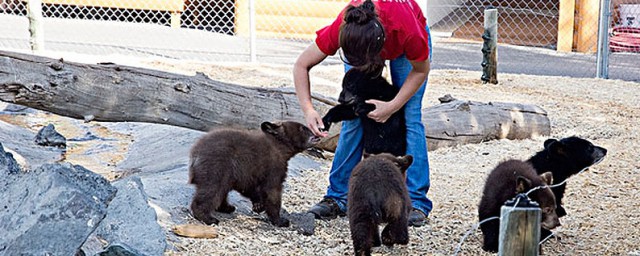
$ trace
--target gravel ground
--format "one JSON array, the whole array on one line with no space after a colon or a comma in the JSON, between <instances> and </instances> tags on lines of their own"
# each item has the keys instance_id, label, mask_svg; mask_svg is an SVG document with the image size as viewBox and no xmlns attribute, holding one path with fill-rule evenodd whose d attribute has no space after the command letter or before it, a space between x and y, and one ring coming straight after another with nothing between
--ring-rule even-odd
<instances>
[{"instance_id":1,"label":"gravel ground","mask_svg":"<svg viewBox=\"0 0 640 256\"><path fill-rule=\"evenodd\" d=\"M570 179L564 201L569 215L561 219L563 225L555 230L559 238L544 243L543 252L548 255L640 255L640 198L639 193L640 169L638 143L640 84L615 80L499 74L499 85L483 84L480 80L481 72L445 70L435 70L431 72L424 107L437 104L437 98L448 93L460 99L486 102L494 101L523 103L537 105L548 111L552 127L551 138L561 138L575 135L580 136L608 149L608 154L603 162ZM419 228L410 228L410 245L391 248L381 247L374 250L376 255L453 255L459 250L458 255L489 255L480 249L481 231L472 229L477 222L477 207L486 175L500 161L511 158L526 159L541 149L546 136L524 140L503 140L438 149L429 153L432 185L428 196L435 202L429 224ZM316 235L305 237L290 229L275 229L257 216L236 215L222 221L218 227L221 235L218 239L182 239L176 245L178 255L351 255L352 249L347 219L341 218L330 221L316 221ZM292 86L290 66L252 65L245 64L218 66L212 65L156 62L147 64L168 71L189 73L199 71L206 73L213 79L252 86L279 87ZM305 170L300 177L288 178L282 206L290 212L303 212L321 199L327 186L330 161L326 159L320 169ZM312 91L334 97L338 95L342 72L342 66L319 66L312 70ZM460 239L469 234L462 244Z\"/></svg>"},{"instance_id":2,"label":"gravel ground","mask_svg":"<svg viewBox=\"0 0 640 256\"><path fill-rule=\"evenodd\" d=\"M437 97L449 94L459 99L486 102L494 101L522 103L538 105L548 112L552 127L550 138L560 138L578 135L610 150L604 161L569 180L564 200L568 216L561 219L563 225L555 230L560 238L544 242L543 250L546 255L640 255L640 198L639 194L640 170L638 142L640 109L640 83L609 80L499 74L499 85L481 84L479 72L448 70L433 70L424 103L425 107L437 104ZM419 228L410 228L410 245L404 246L374 248L374 255L453 255L459 250L458 255L489 255L480 249L481 231L472 229L478 220L477 208L485 178L489 171L501 161L509 158L526 159L541 149L546 136L524 140L503 140L438 149L429 153L432 185L428 195L434 202L429 224ZM276 228L265 222L263 216L235 214L221 220L218 229L220 237L212 239L198 239L182 238L172 244L175 249L167 255L352 255L352 248L347 219L341 218L330 221L316 221L315 235L303 237L292 228ZM274 87L292 87L291 66L240 63L222 65L156 61L139 64L143 66L174 72L190 74L200 71L217 80L251 86ZM304 170L299 176L288 178L283 198L283 208L290 212L304 212L323 197L327 186L331 154L328 160L319 160L321 168ZM342 72L340 65L323 65L312 69L312 91L337 98ZM113 142L117 156L105 156L97 161L102 167L102 174L107 177L127 148L127 137L123 134L121 142ZM73 154L67 154L68 161L74 159ZM460 244L466 233L468 238ZM85 160L76 158L80 164Z\"/></svg>"}]
</instances>

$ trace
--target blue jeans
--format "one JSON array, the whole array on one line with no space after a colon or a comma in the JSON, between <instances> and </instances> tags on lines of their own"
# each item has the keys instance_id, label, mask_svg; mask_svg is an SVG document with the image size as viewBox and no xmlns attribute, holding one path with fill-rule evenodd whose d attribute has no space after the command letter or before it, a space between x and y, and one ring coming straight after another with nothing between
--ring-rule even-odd
<instances>
[{"instance_id":1,"label":"blue jeans","mask_svg":"<svg viewBox=\"0 0 640 256\"><path fill-rule=\"evenodd\" d=\"M426 196L430 186L429 168L425 129L421 118L422 101L428 78L420 88L409 100L405 105L405 115L407 126L407 154L413 156L414 161L407 171L407 186L413 207L429 215L433 207L432 202ZM331 198L338 204L341 209L346 212L346 204L348 188L348 183L351 172L361 159L363 150L362 137L362 129L359 118L353 120L343 121L338 143L330 172L328 189L325 198ZM407 58L403 55L390 61L390 71L393 85L399 87L403 85L412 67ZM431 49L431 37L429 37L429 49ZM345 72L351 67L345 64ZM428 57L431 61L431 50Z\"/></svg>"}]
</instances>

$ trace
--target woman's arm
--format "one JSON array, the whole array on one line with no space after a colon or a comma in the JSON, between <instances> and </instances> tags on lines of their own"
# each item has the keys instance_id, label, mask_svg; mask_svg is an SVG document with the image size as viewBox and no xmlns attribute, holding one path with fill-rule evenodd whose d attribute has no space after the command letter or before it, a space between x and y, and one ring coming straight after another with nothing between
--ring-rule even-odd
<instances>
[{"instance_id":1,"label":"woman's arm","mask_svg":"<svg viewBox=\"0 0 640 256\"><path fill-rule=\"evenodd\" d=\"M294 87L295 85L296 94L305 117L306 124L316 136L326 136L328 132L321 132L320 129L324 129L324 125L320 116L314 108L311 99L309 73L310 69L319 63L328 56L322 52L315 43L313 43L305 49L298 58L294 66L293 71Z\"/></svg>"},{"instance_id":2,"label":"woman's arm","mask_svg":"<svg viewBox=\"0 0 640 256\"><path fill-rule=\"evenodd\" d=\"M367 100L366 103L375 105L375 109L368 114L368 117L376 121L382 123L386 122L391 115L403 107L406 103L419 89L427 78L430 70L430 64L428 59L424 61L410 61L412 68L400 90L394 99L388 102L376 100Z\"/></svg>"}]
</instances>

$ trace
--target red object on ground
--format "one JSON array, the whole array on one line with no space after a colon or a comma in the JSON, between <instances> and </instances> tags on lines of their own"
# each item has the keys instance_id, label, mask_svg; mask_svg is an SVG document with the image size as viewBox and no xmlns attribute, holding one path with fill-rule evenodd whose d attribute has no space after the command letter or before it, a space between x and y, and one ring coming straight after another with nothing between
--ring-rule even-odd
<instances>
[{"instance_id":1,"label":"red object on ground","mask_svg":"<svg viewBox=\"0 0 640 256\"><path fill-rule=\"evenodd\" d=\"M616 27L612 29L612 34L610 38L610 50L613 52L631 52L640 53L640 28L628 27Z\"/></svg>"}]
</instances>

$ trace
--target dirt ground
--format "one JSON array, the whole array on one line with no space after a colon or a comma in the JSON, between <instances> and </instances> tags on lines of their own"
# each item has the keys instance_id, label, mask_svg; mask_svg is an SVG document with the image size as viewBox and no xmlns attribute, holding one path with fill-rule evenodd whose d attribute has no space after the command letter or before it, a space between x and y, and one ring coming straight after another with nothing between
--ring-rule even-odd
<instances>
[{"instance_id":1,"label":"dirt ground","mask_svg":"<svg viewBox=\"0 0 640 256\"><path fill-rule=\"evenodd\" d=\"M433 70L431 74L424 102L425 107L437 104L437 97L449 94L461 100L512 102L538 105L547 111L551 122L551 138L560 138L577 135L609 150L604 161L569 180L564 200L568 216L561 219L562 226L555 230L559 238L550 240L542 244L545 255L640 255L640 184L640 152L638 148L640 107L640 84L614 80L588 79L499 74L499 85L483 84L480 80L481 72L447 70ZM541 149L546 136L524 140L502 140L440 149L429 152L431 186L428 196L434 203L434 208L429 217L429 224L419 228L410 228L410 245L390 248L382 247L374 249L375 255L455 255L489 255L480 249L481 231L471 229L478 222L477 207L486 175L499 162L508 158L525 159ZM233 218L223 219L217 227L221 236L213 239L198 239L182 238L172 244L176 250L168 255L349 255L353 254L347 219L341 218L330 221L316 221L315 236L303 236L290 228L274 228L257 215L234 214ZM217 80L243 85L269 87L292 87L291 66L259 64L230 64L220 65L188 63L149 62L143 66L174 72L190 74L200 71ZM283 208L290 212L303 212L321 199L328 184L329 160L323 160L321 169L304 170L300 176L288 178L283 198ZM334 97L338 96L342 70L342 66L319 66L312 70L312 91ZM113 157L100 162L111 164L120 159ZM118 144L117 148L126 150L126 145ZM469 232L465 241L460 241Z\"/></svg>"},{"instance_id":2,"label":"dirt ground","mask_svg":"<svg viewBox=\"0 0 640 256\"><path fill-rule=\"evenodd\" d=\"M560 138L577 135L608 149L608 155L603 162L570 179L564 201L569 215L561 219L563 225L555 230L559 238L544 242L543 251L548 255L640 255L640 198L639 194L640 169L638 144L639 134L637 127L640 115L640 84L613 80L499 74L499 85L483 84L480 80L481 72L442 70L433 70L431 74L424 103L425 107L437 104L437 98L448 93L459 99L487 102L493 101L522 103L538 105L547 111L552 125L550 138ZM422 228L410 228L410 245L391 248L380 247L373 251L379 255L454 255L488 255L480 249L481 231L472 229L478 220L477 207L486 175L498 162L509 158L526 159L541 149L546 136L520 141L504 140L440 149L429 152L431 185L428 195L434 202L434 208L429 217L430 223ZM222 236L213 240L184 239L176 245L179 254L226 255L351 255L352 251L347 219L343 218L331 221L317 221L315 236L304 237L289 229L276 229L252 216L238 216L222 222L219 227ZM292 87L290 66L251 65L213 66L209 65L156 63L150 63L157 68L177 72L203 71L213 79L252 86L279 87ZM303 212L322 198L327 187L330 162L326 161L320 170L306 170L300 177L287 179L283 205L289 212ZM342 66L319 66L312 70L312 91L335 97L338 93L342 72ZM466 241L460 241L469 232Z\"/></svg>"}]
</instances>

